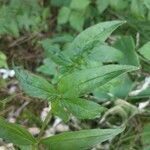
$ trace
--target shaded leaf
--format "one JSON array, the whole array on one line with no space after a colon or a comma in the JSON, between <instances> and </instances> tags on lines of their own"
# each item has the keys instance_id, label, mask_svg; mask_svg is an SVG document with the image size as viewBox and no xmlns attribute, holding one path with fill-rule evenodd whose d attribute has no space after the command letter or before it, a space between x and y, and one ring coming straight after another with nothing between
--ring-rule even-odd
<instances>
[{"instance_id":1,"label":"shaded leaf","mask_svg":"<svg viewBox=\"0 0 150 150\"><path fill-rule=\"evenodd\" d=\"M59 11L58 17L57 20L58 20L58 24L64 24L68 22L70 13L70 9L67 7L62 7Z\"/></svg>"},{"instance_id":2,"label":"shaded leaf","mask_svg":"<svg viewBox=\"0 0 150 150\"><path fill-rule=\"evenodd\" d=\"M130 65L139 66L140 64L139 65L139 60L137 54L135 50L135 44L133 38L130 36L123 36L125 37L121 37L121 39L120 39L115 43L115 47L119 50L124 54L124 56L119 62L122 64Z\"/></svg>"},{"instance_id":3,"label":"shaded leaf","mask_svg":"<svg viewBox=\"0 0 150 150\"><path fill-rule=\"evenodd\" d=\"M52 103L52 113L57 116L61 118L62 120L63 118L63 121L67 122L69 119L69 115L63 104L62 100L57 100L53 102Z\"/></svg>"},{"instance_id":4,"label":"shaded leaf","mask_svg":"<svg viewBox=\"0 0 150 150\"><path fill-rule=\"evenodd\" d=\"M85 18L83 12L77 11L72 11L70 15L69 22L71 26L71 27L80 32L81 31L83 30L84 20Z\"/></svg>"},{"instance_id":5,"label":"shaded leaf","mask_svg":"<svg viewBox=\"0 0 150 150\"><path fill-rule=\"evenodd\" d=\"M124 99L128 96L129 93L133 88L135 86L133 82L128 75L123 75L125 76L122 76L117 80L122 83L120 83L120 84L116 86L112 86L110 90L110 94L111 93L116 97Z\"/></svg>"},{"instance_id":6,"label":"shaded leaf","mask_svg":"<svg viewBox=\"0 0 150 150\"><path fill-rule=\"evenodd\" d=\"M6 140L15 144L22 145L31 145L36 143L36 140L35 139L27 130L20 126L16 124L6 122L3 118L0 117L0 138L2 138Z\"/></svg>"},{"instance_id":7,"label":"shaded leaf","mask_svg":"<svg viewBox=\"0 0 150 150\"><path fill-rule=\"evenodd\" d=\"M150 146L150 141L149 143L150 139L150 124L145 124L143 130L141 134L142 140L142 144L143 144L145 148Z\"/></svg>"},{"instance_id":8,"label":"shaded leaf","mask_svg":"<svg viewBox=\"0 0 150 150\"><path fill-rule=\"evenodd\" d=\"M32 150L33 147L30 145L19 145L20 149L23 150Z\"/></svg>"},{"instance_id":9,"label":"shaded leaf","mask_svg":"<svg viewBox=\"0 0 150 150\"><path fill-rule=\"evenodd\" d=\"M150 42L147 42L146 44L141 47L138 51L143 57L150 61Z\"/></svg>"},{"instance_id":10,"label":"shaded leaf","mask_svg":"<svg viewBox=\"0 0 150 150\"><path fill-rule=\"evenodd\" d=\"M113 9L118 10L123 10L128 7L129 1L127 0L110 0L110 4Z\"/></svg>"},{"instance_id":11,"label":"shaded leaf","mask_svg":"<svg viewBox=\"0 0 150 150\"><path fill-rule=\"evenodd\" d=\"M7 68L7 58L5 54L4 53L0 51L0 68L5 67L3 68Z\"/></svg>"},{"instance_id":12,"label":"shaded leaf","mask_svg":"<svg viewBox=\"0 0 150 150\"><path fill-rule=\"evenodd\" d=\"M104 12L103 11L107 8L109 4L109 0L97 0L96 2L98 10L100 14Z\"/></svg>"},{"instance_id":13,"label":"shaded leaf","mask_svg":"<svg viewBox=\"0 0 150 150\"><path fill-rule=\"evenodd\" d=\"M136 0L132 0L131 3L131 11L132 15L139 19L144 19L145 17L145 9L143 4L142 1Z\"/></svg>"},{"instance_id":14,"label":"shaded leaf","mask_svg":"<svg viewBox=\"0 0 150 150\"><path fill-rule=\"evenodd\" d=\"M45 60L44 58L43 64L44 65L42 65L36 69L37 71L46 75L56 75L57 73L57 67L58 67L54 62L49 59L51 58L46 58Z\"/></svg>"},{"instance_id":15,"label":"shaded leaf","mask_svg":"<svg viewBox=\"0 0 150 150\"><path fill-rule=\"evenodd\" d=\"M129 77L127 74L125 74L121 76L117 78L116 78L110 82L110 83L105 86L105 85L94 90L93 93L96 98L100 101L104 101L110 99L115 100L113 99L119 98L124 99L126 98L133 87L134 86L133 82Z\"/></svg>"},{"instance_id":16,"label":"shaded leaf","mask_svg":"<svg viewBox=\"0 0 150 150\"><path fill-rule=\"evenodd\" d=\"M144 0L144 3L149 10L150 10L150 1L148 0Z\"/></svg>"},{"instance_id":17,"label":"shaded leaf","mask_svg":"<svg viewBox=\"0 0 150 150\"><path fill-rule=\"evenodd\" d=\"M51 4L54 6L60 7L61 6L68 6L70 2L70 0L51 0Z\"/></svg>"},{"instance_id":18,"label":"shaded leaf","mask_svg":"<svg viewBox=\"0 0 150 150\"><path fill-rule=\"evenodd\" d=\"M70 63L63 54L62 52L61 54L59 47L57 45L53 45L51 40L50 39L46 39L46 40L41 41L42 47L44 48L46 57L48 57L55 63L61 66L64 65L68 65L68 63ZM54 40L53 42L55 42Z\"/></svg>"},{"instance_id":19,"label":"shaded leaf","mask_svg":"<svg viewBox=\"0 0 150 150\"><path fill-rule=\"evenodd\" d=\"M90 0L81 0L83 1L79 0L72 0L70 6L72 9L83 10L90 4Z\"/></svg>"}]
</instances>

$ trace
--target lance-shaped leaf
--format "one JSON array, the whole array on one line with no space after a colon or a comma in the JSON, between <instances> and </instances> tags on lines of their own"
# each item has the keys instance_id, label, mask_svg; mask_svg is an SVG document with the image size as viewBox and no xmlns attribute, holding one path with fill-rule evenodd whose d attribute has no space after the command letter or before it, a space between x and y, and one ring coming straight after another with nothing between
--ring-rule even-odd
<instances>
[{"instance_id":1,"label":"lance-shaped leaf","mask_svg":"<svg viewBox=\"0 0 150 150\"><path fill-rule=\"evenodd\" d=\"M36 140L35 139L27 130L20 126L16 124L10 123L9 123L2 118L0 116L0 138L4 138L3 139L18 145L32 145L36 143Z\"/></svg>"},{"instance_id":2,"label":"lance-shaped leaf","mask_svg":"<svg viewBox=\"0 0 150 150\"><path fill-rule=\"evenodd\" d=\"M79 34L70 45L68 49L65 52L64 50L64 54L69 55L69 56L71 59L75 57L74 56L78 57L84 53L86 51L88 51L92 49L98 42L103 43L110 35L115 29L124 23L126 22L124 21L107 21L109 22L104 22L100 23L88 28Z\"/></svg>"},{"instance_id":3,"label":"lance-shaped leaf","mask_svg":"<svg viewBox=\"0 0 150 150\"><path fill-rule=\"evenodd\" d=\"M85 130L72 132L68 132L60 134L50 137L46 138L42 140L41 141L42 144L47 145L48 149L51 150L84 150L89 149L91 148L97 144L101 143L105 141L113 139L113 138L124 130L123 128L118 128L114 129L97 129Z\"/></svg>"},{"instance_id":4,"label":"lance-shaped leaf","mask_svg":"<svg viewBox=\"0 0 150 150\"><path fill-rule=\"evenodd\" d=\"M105 108L98 104L94 102L79 98L74 98L76 99L67 99L63 100L63 104L68 111L69 111L75 116L80 119L92 119L100 117L102 112L106 109Z\"/></svg>"},{"instance_id":5,"label":"lance-shaped leaf","mask_svg":"<svg viewBox=\"0 0 150 150\"><path fill-rule=\"evenodd\" d=\"M88 92L90 92L96 88L105 84L109 82L113 79L127 72L134 71L132 70L137 70L137 67L126 65L105 65L107 66L95 67L77 71L74 71L73 73L66 75L60 79L58 87L59 92L63 94L63 96L67 98L70 97L77 97L82 95Z\"/></svg>"},{"instance_id":6,"label":"lance-shaped leaf","mask_svg":"<svg viewBox=\"0 0 150 150\"><path fill-rule=\"evenodd\" d=\"M25 93L29 95L30 96L40 98L45 100L49 100L54 98L56 96L55 92L56 94L54 87L46 80L41 77L34 75L18 67L14 67L16 76L19 81L21 86Z\"/></svg>"}]
</instances>

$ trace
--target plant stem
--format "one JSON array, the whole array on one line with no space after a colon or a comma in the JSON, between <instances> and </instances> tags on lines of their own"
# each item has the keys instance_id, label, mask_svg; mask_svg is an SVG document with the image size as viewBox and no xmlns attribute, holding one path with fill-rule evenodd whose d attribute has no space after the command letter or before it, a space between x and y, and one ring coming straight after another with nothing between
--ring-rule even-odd
<instances>
[{"instance_id":1,"label":"plant stem","mask_svg":"<svg viewBox=\"0 0 150 150\"><path fill-rule=\"evenodd\" d=\"M44 130L48 124L51 118L51 111L49 111L42 125L39 135L38 136L39 141L42 136L44 132Z\"/></svg>"}]
</instances>

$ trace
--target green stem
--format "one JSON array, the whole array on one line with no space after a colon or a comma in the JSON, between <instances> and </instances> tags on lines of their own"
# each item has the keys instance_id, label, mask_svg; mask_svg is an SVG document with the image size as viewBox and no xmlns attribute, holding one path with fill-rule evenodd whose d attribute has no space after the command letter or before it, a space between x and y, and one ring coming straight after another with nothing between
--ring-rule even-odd
<instances>
[{"instance_id":1,"label":"green stem","mask_svg":"<svg viewBox=\"0 0 150 150\"><path fill-rule=\"evenodd\" d=\"M48 124L51 118L51 111L49 111L42 125L40 132L38 136L38 139L39 141L42 136L46 127Z\"/></svg>"}]
</instances>

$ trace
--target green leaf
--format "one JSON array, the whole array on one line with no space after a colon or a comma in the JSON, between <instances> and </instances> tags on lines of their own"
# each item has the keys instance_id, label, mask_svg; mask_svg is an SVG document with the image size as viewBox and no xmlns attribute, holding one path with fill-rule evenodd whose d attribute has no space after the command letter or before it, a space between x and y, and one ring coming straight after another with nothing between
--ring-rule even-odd
<instances>
[{"instance_id":1,"label":"green leaf","mask_svg":"<svg viewBox=\"0 0 150 150\"><path fill-rule=\"evenodd\" d=\"M98 10L100 14L104 12L104 10L108 7L109 3L109 0L97 0L96 2Z\"/></svg>"},{"instance_id":2,"label":"green leaf","mask_svg":"<svg viewBox=\"0 0 150 150\"><path fill-rule=\"evenodd\" d=\"M143 150L149 150L150 149L150 145L146 146L145 146Z\"/></svg>"},{"instance_id":3,"label":"green leaf","mask_svg":"<svg viewBox=\"0 0 150 150\"><path fill-rule=\"evenodd\" d=\"M42 65L36 69L37 71L46 75L56 75L57 73L57 67L58 67L53 61L52 62L50 58L46 58L45 60L44 58L43 64L44 65Z\"/></svg>"},{"instance_id":4,"label":"green leaf","mask_svg":"<svg viewBox=\"0 0 150 150\"><path fill-rule=\"evenodd\" d=\"M83 12L77 11L72 11L70 15L69 22L71 26L71 27L80 32L81 31L83 30L84 20L85 18Z\"/></svg>"},{"instance_id":5,"label":"green leaf","mask_svg":"<svg viewBox=\"0 0 150 150\"><path fill-rule=\"evenodd\" d=\"M84 130L80 131L68 132L60 134L50 137L46 138L42 140L41 141L42 144L47 145L47 147L51 150L82 150L89 149L96 145L108 140L112 140L115 136L122 132L123 132L124 129L122 128L118 128L114 129L98 129Z\"/></svg>"},{"instance_id":6,"label":"green leaf","mask_svg":"<svg viewBox=\"0 0 150 150\"><path fill-rule=\"evenodd\" d=\"M63 7L59 10L58 19L57 17L58 21L58 24L64 24L68 22L70 13L70 9L67 7Z\"/></svg>"},{"instance_id":7,"label":"green leaf","mask_svg":"<svg viewBox=\"0 0 150 150\"><path fill-rule=\"evenodd\" d=\"M70 34L70 33L63 33L63 35L61 33L54 36L53 37L52 39L46 39L46 40L42 40L42 41L45 41L48 40L51 41L49 44L51 44L51 42L55 44L55 43L64 44L71 42L73 40L73 35ZM48 44L48 43L47 43Z\"/></svg>"},{"instance_id":8,"label":"green leaf","mask_svg":"<svg viewBox=\"0 0 150 150\"><path fill-rule=\"evenodd\" d=\"M55 63L62 66L63 65L68 65L68 63L70 63L63 54L62 52L61 54L59 47L55 45L53 45L51 40L50 39L46 39L46 40L41 41L42 47L44 48L46 57L48 57Z\"/></svg>"},{"instance_id":9,"label":"green leaf","mask_svg":"<svg viewBox=\"0 0 150 150\"><path fill-rule=\"evenodd\" d=\"M123 36L125 37L121 37L121 39L120 39L115 43L115 47L119 50L124 54L124 57L119 61L121 64L132 65L136 66L140 66L139 60L137 54L135 50L135 44L133 38L130 36Z\"/></svg>"},{"instance_id":10,"label":"green leaf","mask_svg":"<svg viewBox=\"0 0 150 150\"><path fill-rule=\"evenodd\" d=\"M27 130L20 126L16 124L6 122L3 118L0 117L0 138L4 138L3 139L18 145L31 145L36 143L36 140L35 139Z\"/></svg>"},{"instance_id":11,"label":"green leaf","mask_svg":"<svg viewBox=\"0 0 150 150\"><path fill-rule=\"evenodd\" d=\"M70 2L70 0L51 0L51 5L59 7L62 6L68 6Z\"/></svg>"},{"instance_id":12,"label":"green leaf","mask_svg":"<svg viewBox=\"0 0 150 150\"><path fill-rule=\"evenodd\" d=\"M150 139L150 124L148 123L149 124L145 124L143 130L143 132L141 134L142 140L142 144L146 147L150 146L150 141L149 143Z\"/></svg>"},{"instance_id":13,"label":"green leaf","mask_svg":"<svg viewBox=\"0 0 150 150\"><path fill-rule=\"evenodd\" d=\"M69 111L75 116L80 119L91 119L98 118L102 115L101 114L105 109L105 108L98 104L94 102L79 98L75 98L73 99L65 99L63 100L63 104L68 111Z\"/></svg>"},{"instance_id":14,"label":"green leaf","mask_svg":"<svg viewBox=\"0 0 150 150\"><path fill-rule=\"evenodd\" d=\"M81 0L83 1L79 0L72 0L70 6L72 9L83 10L90 4L90 0Z\"/></svg>"},{"instance_id":15,"label":"green leaf","mask_svg":"<svg viewBox=\"0 0 150 150\"><path fill-rule=\"evenodd\" d=\"M50 100L54 98L55 96L56 98L56 92L53 86L46 80L41 77L34 75L18 67L16 67L14 68L16 75L17 79L19 80L20 84L24 91L24 92L30 96L40 98L46 100Z\"/></svg>"},{"instance_id":16,"label":"green leaf","mask_svg":"<svg viewBox=\"0 0 150 150\"><path fill-rule=\"evenodd\" d=\"M120 84L116 86L114 86L112 85L110 89L110 93L114 95L116 97L124 99L127 97L129 93L133 88L135 86L133 82L128 75L123 75L125 76L120 76L122 77L118 78L118 82L120 82Z\"/></svg>"},{"instance_id":17,"label":"green leaf","mask_svg":"<svg viewBox=\"0 0 150 150\"><path fill-rule=\"evenodd\" d=\"M34 150L31 148L34 148L30 145L19 145L19 148L22 150Z\"/></svg>"},{"instance_id":18,"label":"green leaf","mask_svg":"<svg viewBox=\"0 0 150 150\"><path fill-rule=\"evenodd\" d=\"M146 7L150 10L150 1L148 0L144 0L144 3Z\"/></svg>"},{"instance_id":19,"label":"green leaf","mask_svg":"<svg viewBox=\"0 0 150 150\"><path fill-rule=\"evenodd\" d=\"M150 61L150 42L147 42L146 44L141 47L138 51L143 57Z\"/></svg>"},{"instance_id":20,"label":"green leaf","mask_svg":"<svg viewBox=\"0 0 150 150\"><path fill-rule=\"evenodd\" d=\"M5 68L9 67L7 65L7 60L6 62L7 58L6 55L2 52L0 50L0 68L4 67Z\"/></svg>"},{"instance_id":21,"label":"green leaf","mask_svg":"<svg viewBox=\"0 0 150 150\"><path fill-rule=\"evenodd\" d=\"M100 23L88 28L79 34L70 45L68 49L64 51L64 54L69 55L70 59L75 59L73 58L78 57L86 51L88 51L94 48L94 46L98 43L103 43L110 35L115 29L124 23L126 22L124 21L107 21L109 22L104 22Z\"/></svg>"},{"instance_id":22,"label":"green leaf","mask_svg":"<svg viewBox=\"0 0 150 150\"><path fill-rule=\"evenodd\" d=\"M61 118L62 120L63 118L63 121L67 122L69 119L69 115L63 104L63 101L61 100L57 100L51 103L52 105L52 113L57 116Z\"/></svg>"},{"instance_id":23,"label":"green leaf","mask_svg":"<svg viewBox=\"0 0 150 150\"><path fill-rule=\"evenodd\" d=\"M125 65L105 65L107 66L95 67L86 69L72 72L71 74L66 75L60 79L58 87L59 92L62 93L65 98L72 97L78 97L80 94L80 96L88 92L90 92L96 88L105 84L109 82L113 79L127 72L134 71L132 70L137 70L137 67Z\"/></svg>"},{"instance_id":24,"label":"green leaf","mask_svg":"<svg viewBox=\"0 0 150 150\"><path fill-rule=\"evenodd\" d=\"M106 100L111 99L113 100L117 98L125 99L126 98L133 87L134 86L133 82L129 77L127 74L125 74L121 76L116 78L107 84L94 90L93 93L96 98L100 101L108 101Z\"/></svg>"},{"instance_id":25,"label":"green leaf","mask_svg":"<svg viewBox=\"0 0 150 150\"><path fill-rule=\"evenodd\" d=\"M126 7L127 9L127 7L129 3L129 1L127 0L110 0L110 5L113 9L118 10L124 10Z\"/></svg>"},{"instance_id":26,"label":"green leaf","mask_svg":"<svg viewBox=\"0 0 150 150\"><path fill-rule=\"evenodd\" d=\"M50 15L50 13L48 13L45 15L44 15L47 9L47 11L49 10L45 7L41 7L43 6L36 0L26 0L22 1L18 0L11 0L7 5L4 3L0 5L0 34L5 35L5 34L17 37L20 35L20 31L23 31L24 33L24 29L30 32L39 32L45 30L47 26L47 19Z\"/></svg>"},{"instance_id":27,"label":"green leaf","mask_svg":"<svg viewBox=\"0 0 150 150\"><path fill-rule=\"evenodd\" d=\"M132 0L131 3L131 11L132 15L139 19L144 19L145 17L145 10L144 6L142 2L138 0Z\"/></svg>"},{"instance_id":28,"label":"green leaf","mask_svg":"<svg viewBox=\"0 0 150 150\"><path fill-rule=\"evenodd\" d=\"M13 22L10 22L7 30L9 31L7 32L9 32L16 37L19 37L19 31L17 23L15 21L11 21Z\"/></svg>"},{"instance_id":29,"label":"green leaf","mask_svg":"<svg viewBox=\"0 0 150 150\"><path fill-rule=\"evenodd\" d=\"M117 49L114 48L106 45L99 45L95 47L86 59L88 60L86 61L90 60L94 60L93 61L105 63L108 62L117 62L122 59L123 55L123 53Z\"/></svg>"}]
</instances>

